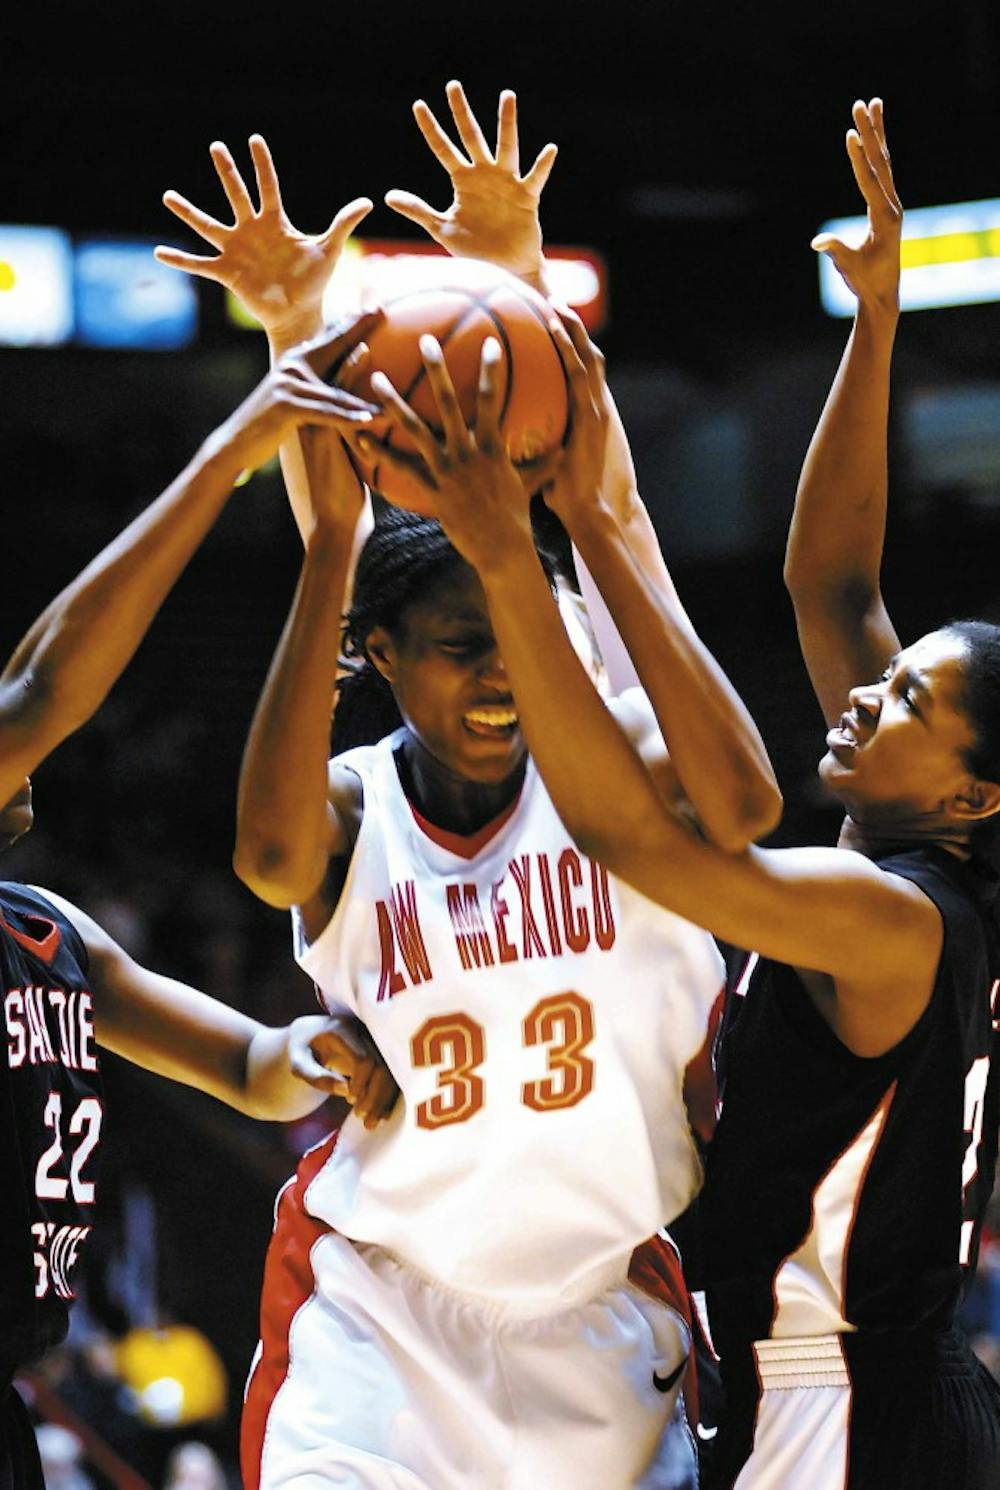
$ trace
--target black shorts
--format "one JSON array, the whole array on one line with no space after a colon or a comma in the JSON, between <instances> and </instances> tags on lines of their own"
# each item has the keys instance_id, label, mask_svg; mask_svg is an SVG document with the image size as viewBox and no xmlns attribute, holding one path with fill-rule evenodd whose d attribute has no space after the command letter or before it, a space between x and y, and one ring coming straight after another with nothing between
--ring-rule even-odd
<instances>
[{"instance_id":1,"label":"black shorts","mask_svg":"<svg viewBox=\"0 0 1000 1490\"><path fill-rule=\"evenodd\" d=\"M820 1338L813 1358L803 1350L796 1362L782 1357L782 1341L764 1342L773 1352L751 1347L743 1353L732 1352L721 1362L727 1398L708 1490L730 1490L742 1473L741 1490L823 1490L828 1485L845 1490L1000 1490L1000 1388L957 1330L942 1332L859 1333ZM832 1342L825 1357L819 1348L822 1341Z\"/></svg>"},{"instance_id":2,"label":"black shorts","mask_svg":"<svg viewBox=\"0 0 1000 1490\"><path fill-rule=\"evenodd\" d=\"M41 1464L35 1434L25 1405L13 1386L8 1383L0 1398L0 1490L45 1490Z\"/></svg>"}]
</instances>

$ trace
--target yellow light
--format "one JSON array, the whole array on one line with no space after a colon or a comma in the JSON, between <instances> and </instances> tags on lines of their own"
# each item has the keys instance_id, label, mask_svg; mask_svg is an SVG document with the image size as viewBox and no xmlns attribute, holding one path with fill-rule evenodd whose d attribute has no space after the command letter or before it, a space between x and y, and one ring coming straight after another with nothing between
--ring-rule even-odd
<instances>
[{"instance_id":1,"label":"yellow light","mask_svg":"<svg viewBox=\"0 0 1000 1490\"><path fill-rule=\"evenodd\" d=\"M13 266L7 261L0 260L0 291L9 291L13 289L16 283L16 275Z\"/></svg>"}]
</instances>

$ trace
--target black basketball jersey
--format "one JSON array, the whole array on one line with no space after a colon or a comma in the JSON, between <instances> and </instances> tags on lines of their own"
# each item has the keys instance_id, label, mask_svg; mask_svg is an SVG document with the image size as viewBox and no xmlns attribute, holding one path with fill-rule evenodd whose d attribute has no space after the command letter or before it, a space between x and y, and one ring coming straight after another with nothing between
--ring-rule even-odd
<instances>
[{"instance_id":1,"label":"black basketball jersey","mask_svg":"<svg viewBox=\"0 0 1000 1490\"><path fill-rule=\"evenodd\" d=\"M981 1222L991 1192L1000 1118L1000 954L992 919L996 880L943 850L932 848L898 853L879 861L881 867L917 884L939 908L945 937L931 1001L914 1028L895 1048L876 1058L856 1057L833 1035L791 967L744 956L731 981L727 1018L718 1052L723 1107L709 1155L701 1203L703 1267L713 1333L719 1352L770 1336L805 1336L856 1329L885 1331L944 1327L952 1320L963 1284L975 1266Z\"/></svg>"},{"instance_id":2,"label":"black basketball jersey","mask_svg":"<svg viewBox=\"0 0 1000 1490\"><path fill-rule=\"evenodd\" d=\"M6 1058L0 1065L0 1183L4 1192L0 1234L0 1368L7 1370L31 1362L66 1335L75 1267L93 1224L98 1153L103 1119L103 1102L85 948L76 929L44 896L24 885L0 882L0 958L6 1031Z\"/></svg>"}]
</instances>

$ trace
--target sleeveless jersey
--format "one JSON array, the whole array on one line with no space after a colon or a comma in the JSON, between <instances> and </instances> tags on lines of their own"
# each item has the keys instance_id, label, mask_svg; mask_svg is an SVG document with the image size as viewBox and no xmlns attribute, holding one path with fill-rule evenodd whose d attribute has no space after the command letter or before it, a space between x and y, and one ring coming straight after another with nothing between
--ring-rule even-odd
<instances>
[{"instance_id":1,"label":"sleeveless jersey","mask_svg":"<svg viewBox=\"0 0 1000 1490\"><path fill-rule=\"evenodd\" d=\"M723 1099L700 1204L704 1269L713 1337L721 1354L757 1339L850 1332L942 1329L952 1320L964 1280L975 1266L981 1222L991 1192L1000 1117L1000 956L991 916L996 881L941 849L923 848L879 859L880 868L916 883L940 909L945 939L930 1004L901 1043L877 1058L852 1055L823 1020L791 967L746 957L727 1009L719 1062Z\"/></svg>"},{"instance_id":2,"label":"sleeveless jersey","mask_svg":"<svg viewBox=\"0 0 1000 1490\"><path fill-rule=\"evenodd\" d=\"M491 829L464 841L419 821L401 789L394 756L402 733L340 757L362 780L365 811L341 898L331 921L310 947L297 929L297 955L330 1010L349 1010L365 1022L403 1094L391 1118L370 1133L350 1118L305 1201L310 1213L356 1241L376 1243L433 1280L517 1306L541 1306L598 1292L608 1278L623 1279L632 1249L686 1207L701 1181L700 1157L685 1111L684 1088L704 1064L711 1013L721 1007L723 964L710 937L608 876L575 849L530 760L520 798Z\"/></svg>"},{"instance_id":3,"label":"sleeveless jersey","mask_svg":"<svg viewBox=\"0 0 1000 1490\"><path fill-rule=\"evenodd\" d=\"M6 1058L0 1066L0 1162L3 1178L3 1226L0 1235L0 1366L6 1369L31 1362L66 1335L74 1269L93 1224L97 1152L104 1114L85 948L75 927L37 891L15 883L0 885L0 951L6 1031Z\"/></svg>"}]
</instances>

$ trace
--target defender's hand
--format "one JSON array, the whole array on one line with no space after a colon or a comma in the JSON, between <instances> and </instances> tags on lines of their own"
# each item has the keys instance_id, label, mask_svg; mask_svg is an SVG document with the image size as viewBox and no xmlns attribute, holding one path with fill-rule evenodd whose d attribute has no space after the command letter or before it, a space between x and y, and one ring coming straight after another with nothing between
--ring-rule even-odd
<instances>
[{"instance_id":1,"label":"defender's hand","mask_svg":"<svg viewBox=\"0 0 1000 1490\"><path fill-rule=\"evenodd\" d=\"M218 282L232 291L248 312L261 322L269 336L298 340L315 332L322 323L322 297L347 238L374 206L369 198L357 198L341 208L325 232L317 235L303 234L291 223L283 208L277 175L268 145L258 133L249 142L260 202L257 208L226 144L216 140L209 150L234 218L233 224L222 223L171 189L162 198L169 210L218 252L213 256L202 256L164 246L156 247L155 258L175 269Z\"/></svg>"},{"instance_id":2,"label":"defender's hand","mask_svg":"<svg viewBox=\"0 0 1000 1490\"><path fill-rule=\"evenodd\" d=\"M451 254L492 261L539 287L544 268L539 210L540 197L555 160L558 148L552 143L545 145L526 174L520 174L516 95L508 89L500 94L497 139L492 153L459 81L450 81L446 90L452 117L466 155L450 139L424 100L416 100L413 109L416 122L436 159L449 174L454 194L451 206L442 213L408 191L392 190L385 196L386 205L419 225Z\"/></svg>"},{"instance_id":3,"label":"defender's hand","mask_svg":"<svg viewBox=\"0 0 1000 1490\"><path fill-rule=\"evenodd\" d=\"M290 1069L299 1079L320 1090L345 1098L353 1107L355 1116L370 1129L389 1116L399 1095L399 1088L363 1025L357 1021L339 1017L302 1016L290 1025L288 1045Z\"/></svg>"},{"instance_id":4,"label":"defender's hand","mask_svg":"<svg viewBox=\"0 0 1000 1490\"><path fill-rule=\"evenodd\" d=\"M323 335L286 353L210 439L217 453L229 455L238 466L253 470L274 455L282 441L302 426L330 428L344 435L370 422L378 408L322 381L322 375L333 365L352 351L383 314L377 310L357 317L346 326L333 327Z\"/></svg>"},{"instance_id":5,"label":"defender's hand","mask_svg":"<svg viewBox=\"0 0 1000 1490\"><path fill-rule=\"evenodd\" d=\"M848 154L857 183L866 203L869 228L864 244L853 249L829 233L816 236L811 245L815 250L828 254L847 285L863 306L898 312L901 237L903 209L895 188L885 133L882 101L876 97L867 105L860 101L855 103L852 110L855 127L847 132L846 141Z\"/></svg>"},{"instance_id":6,"label":"defender's hand","mask_svg":"<svg viewBox=\"0 0 1000 1490\"><path fill-rule=\"evenodd\" d=\"M572 536L575 525L601 500L611 406L605 379L603 355L590 339L582 322L572 311L564 310L549 320L549 328L558 349L566 376L570 406L569 428L571 432L565 448L565 455L544 495L545 504L555 512Z\"/></svg>"}]
</instances>

